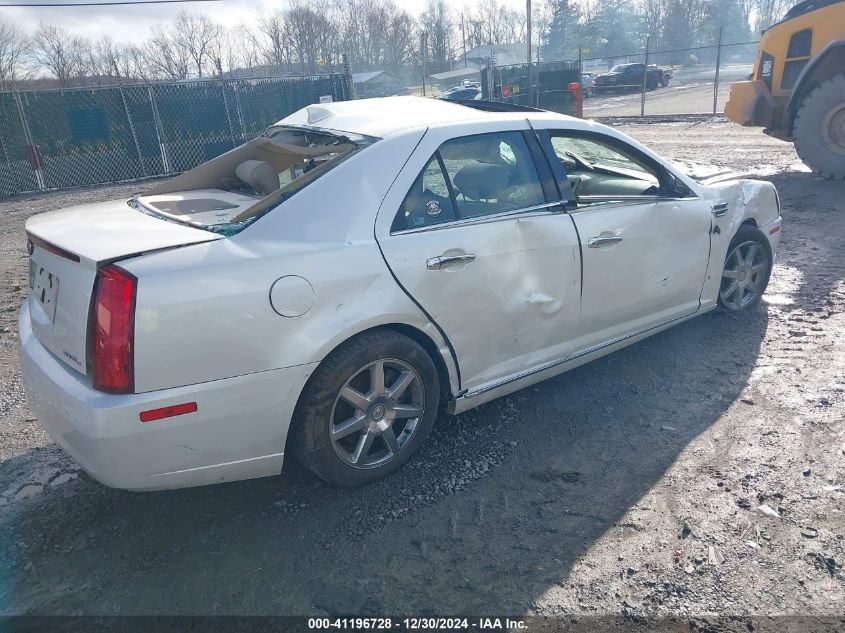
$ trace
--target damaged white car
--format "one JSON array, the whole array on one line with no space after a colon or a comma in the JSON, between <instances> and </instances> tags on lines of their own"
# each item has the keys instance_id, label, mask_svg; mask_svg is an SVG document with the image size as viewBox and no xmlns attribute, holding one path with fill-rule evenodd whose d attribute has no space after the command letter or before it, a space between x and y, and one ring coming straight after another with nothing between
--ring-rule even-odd
<instances>
[{"instance_id":1,"label":"damaged white car","mask_svg":"<svg viewBox=\"0 0 845 633\"><path fill-rule=\"evenodd\" d=\"M95 478L110 486L131 489L175 488L278 474L289 451L322 478L340 485L365 485L399 468L422 446L441 407L455 414L568 370L714 308L742 311L758 303L769 279L781 228L778 197L771 183L741 180L703 186L629 137L599 124L541 111L493 112L438 100L401 97L310 106L277 123L259 138L132 199L84 206L29 218L27 225L30 293L20 315L21 363L32 409L49 434Z\"/></svg>"}]
</instances>

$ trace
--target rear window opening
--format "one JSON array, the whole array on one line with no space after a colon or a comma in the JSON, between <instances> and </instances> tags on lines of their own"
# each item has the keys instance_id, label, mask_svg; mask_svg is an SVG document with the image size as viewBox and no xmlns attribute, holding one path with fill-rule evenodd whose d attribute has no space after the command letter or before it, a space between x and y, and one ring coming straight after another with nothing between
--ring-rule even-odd
<instances>
[{"instance_id":1,"label":"rear window opening","mask_svg":"<svg viewBox=\"0 0 845 633\"><path fill-rule=\"evenodd\" d=\"M235 234L309 184L357 151L372 143L376 139L350 134L289 126L274 126L264 134L233 150L159 185L143 196L130 200L130 206L148 214L226 235Z\"/></svg>"}]
</instances>

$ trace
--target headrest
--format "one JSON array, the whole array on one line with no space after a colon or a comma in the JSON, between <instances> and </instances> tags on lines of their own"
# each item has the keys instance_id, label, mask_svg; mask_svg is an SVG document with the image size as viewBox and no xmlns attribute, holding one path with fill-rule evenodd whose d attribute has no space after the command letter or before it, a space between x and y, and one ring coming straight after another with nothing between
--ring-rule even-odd
<instances>
[{"instance_id":1,"label":"headrest","mask_svg":"<svg viewBox=\"0 0 845 633\"><path fill-rule=\"evenodd\" d=\"M470 163L461 168L454 177L454 184L464 197L474 200L497 198L502 191L507 187L509 179L509 171L506 167L491 163Z\"/></svg>"},{"instance_id":2,"label":"headrest","mask_svg":"<svg viewBox=\"0 0 845 633\"><path fill-rule=\"evenodd\" d=\"M265 161L253 160L248 160L239 164L235 171L238 178L245 183L257 191L260 195L264 196L268 195L280 187L279 177L276 171L271 164Z\"/></svg>"}]
</instances>

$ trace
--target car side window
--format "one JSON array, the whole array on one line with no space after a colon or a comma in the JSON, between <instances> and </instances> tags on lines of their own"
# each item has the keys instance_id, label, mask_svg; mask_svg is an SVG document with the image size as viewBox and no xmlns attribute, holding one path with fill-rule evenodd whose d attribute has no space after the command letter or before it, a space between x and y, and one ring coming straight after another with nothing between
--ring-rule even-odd
<instances>
[{"instance_id":1,"label":"car side window","mask_svg":"<svg viewBox=\"0 0 845 633\"><path fill-rule=\"evenodd\" d=\"M439 150L455 196L459 218L471 218L544 204L545 199L539 176L528 146L521 132L513 131L462 137L445 142Z\"/></svg>"},{"instance_id":2,"label":"car side window","mask_svg":"<svg viewBox=\"0 0 845 633\"><path fill-rule=\"evenodd\" d=\"M439 152L435 152L410 189L403 202L391 228L393 232L447 222L456 219L451 193L441 166L441 160Z\"/></svg>"},{"instance_id":3,"label":"car side window","mask_svg":"<svg viewBox=\"0 0 845 633\"><path fill-rule=\"evenodd\" d=\"M527 143L520 131L511 131L455 138L442 144L415 181L396 215L392 227L393 232L433 225L458 219L472 218L541 205L546 202L539 175Z\"/></svg>"},{"instance_id":4,"label":"car side window","mask_svg":"<svg viewBox=\"0 0 845 633\"><path fill-rule=\"evenodd\" d=\"M557 157L563 166L579 207L606 203L627 199L633 196L657 196L668 188L661 181L662 176L657 167L636 154L635 150L628 151L619 143L595 137L563 132L551 132L551 143Z\"/></svg>"}]
</instances>

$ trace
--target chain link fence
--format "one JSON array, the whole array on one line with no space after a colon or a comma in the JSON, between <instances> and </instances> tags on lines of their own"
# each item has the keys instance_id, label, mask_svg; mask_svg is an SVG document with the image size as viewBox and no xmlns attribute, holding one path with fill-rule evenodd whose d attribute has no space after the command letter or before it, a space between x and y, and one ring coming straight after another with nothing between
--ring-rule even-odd
<instances>
[{"instance_id":1,"label":"chain link fence","mask_svg":"<svg viewBox=\"0 0 845 633\"><path fill-rule=\"evenodd\" d=\"M561 61L501 66L489 66L482 69L482 99L535 107L575 116L579 116L576 95L570 88L570 84L579 82L579 67L577 61Z\"/></svg>"},{"instance_id":2,"label":"chain link fence","mask_svg":"<svg viewBox=\"0 0 845 633\"><path fill-rule=\"evenodd\" d=\"M532 106L586 118L659 116L717 114L722 113L730 92L731 84L748 78L752 72L759 42L724 43L718 42L714 45L672 50L644 50L607 57L583 57L578 60L533 62L529 64L498 66L489 65L482 69L482 99ZM571 83L581 83L582 113L578 113L576 96L570 88Z\"/></svg>"},{"instance_id":3,"label":"chain link fence","mask_svg":"<svg viewBox=\"0 0 845 633\"><path fill-rule=\"evenodd\" d=\"M591 76L595 85L586 89L583 111L586 118L667 115L719 114L723 112L732 83L746 79L752 73L758 42L741 42L672 50L645 50L612 57L585 57L581 60L582 72ZM643 77L643 63L648 69Z\"/></svg>"},{"instance_id":4,"label":"chain link fence","mask_svg":"<svg viewBox=\"0 0 845 633\"><path fill-rule=\"evenodd\" d=\"M136 84L74 89L0 93L0 197L24 192L121 181L144 177L170 174L188 170L237 146L261 133L267 126L301 108L328 98L337 101L351 99L351 81L347 74L333 73L311 76L229 80L220 79L171 83Z\"/></svg>"}]
</instances>

